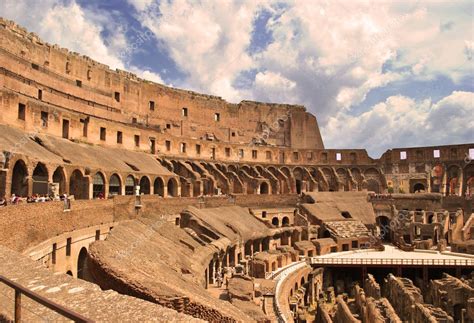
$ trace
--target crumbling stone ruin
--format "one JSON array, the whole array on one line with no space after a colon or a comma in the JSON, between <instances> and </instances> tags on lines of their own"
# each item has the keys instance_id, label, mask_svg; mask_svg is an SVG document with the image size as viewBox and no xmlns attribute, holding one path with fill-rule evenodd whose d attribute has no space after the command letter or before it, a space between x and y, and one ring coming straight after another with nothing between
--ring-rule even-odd
<instances>
[{"instance_id":1,"label":"crumbling stone ruin","mask_svg":"<svg viewBox=\"0 0 474 323\"><path fill-rule=\"evenodd\" d=\"M14 291L5 281L18 283L25 290L94 321L229 322L472 322L474 318L474 215L472 205L474 165L464 157L474 155L474 144L391 149L375 160L363 149L325 149L316 117L301 106L245 101L233 105L219 97L173 88L141 79L129 72L116 70L77 53L48 43L11 21L0 19L0 282L0 294L9 296L0 300L0 320L15 320ZM61 319L60 311L47 309L39 303L22 296L23 315L25 321Z\"/></svg>"}]
</instances>

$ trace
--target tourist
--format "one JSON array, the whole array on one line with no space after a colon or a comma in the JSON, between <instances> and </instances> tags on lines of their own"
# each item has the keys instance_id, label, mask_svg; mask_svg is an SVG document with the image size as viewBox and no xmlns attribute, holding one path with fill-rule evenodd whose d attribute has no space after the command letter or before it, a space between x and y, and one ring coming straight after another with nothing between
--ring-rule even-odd
<instances>
[{"instance_id":1,"label":"tourist","mask_svg":"<svg viewBox=\"0 0 474 323\"><path fill-rule=\"evenodd\" d=\"M4 207L7 206L7 200L3 197L1 198L0 199L0 207Z\"/></svg>"}]
</instances>

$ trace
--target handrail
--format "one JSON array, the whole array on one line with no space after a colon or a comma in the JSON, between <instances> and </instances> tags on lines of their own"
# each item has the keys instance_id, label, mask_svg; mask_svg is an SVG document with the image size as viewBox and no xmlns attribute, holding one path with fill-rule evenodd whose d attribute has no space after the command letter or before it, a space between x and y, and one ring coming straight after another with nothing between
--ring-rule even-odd
<instances>
[{"instance_id":1,"label":"handrail","mask_svg":"<svg viewBox=\"0 0 474 323\"><path fill-rule=\"evenodd\" d=\"M434 266L438 265L447 266L474 266L474 259L411 259L389 258L380 259L374 258L367 259L363 258L322 258L312 257L310 262L313 264L333 264L366 265L413 265Z\"/></svg>"},{"instance_id":2,"label":"handrail","mask_svg":"<svg viewBox=\"0 0 474 323\"><path fill-rule=\"evenodd\" d=\"M29 298L46 307L63 316L76 322L84 323L89 322L95 322L50 300L47 299L40 295L5 277L0 274L0 282L1 282L15 290L15 305L14 310L15 322L17 323L21 322L21 295L23 294Z\"/></svg>"}]
</instances>

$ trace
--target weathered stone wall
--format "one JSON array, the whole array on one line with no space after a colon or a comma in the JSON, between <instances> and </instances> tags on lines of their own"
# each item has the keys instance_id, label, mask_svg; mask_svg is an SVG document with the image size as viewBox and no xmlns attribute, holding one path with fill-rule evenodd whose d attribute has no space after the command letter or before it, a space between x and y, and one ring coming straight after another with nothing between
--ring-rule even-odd
<instances>
[{"instance_id":1,"label":"weathered stone wall","mask_svg":"<svg viewBox=\"0 0 474 323\"><path fill-rule=\"evenodd\" d=\"M305 111L305 107L282 104L274 104L243 101L238 104L231 104L218 97L171 88L140 79L128 72L111 70L106 66L83 56L42 42L36 35L30 34L10 21L0 20L2 37L1 48L1 57L5 82L8 88L31 97L37 97L39 88L44 92L40 99L81 113L90 112L93 105L97 111L92 115L131 124L133 117L135 127L143 126L157 129L173 137L201 138L210 134L220 141L231 143L248 143L254 138L261 137L267 127L272 129L266 141L271 144L296 148L322 149L323 145L316 118ZM133 136L125 145L133 148ZM91 126L100 121L91 119ZM274 159L278 161L279 155L275 154ZM77 124L79 129L79 118Z\"/></svg>"},{"instance_id":2,"label":"weathered stone wall","mask_svg":"<svg viewBox=\"0 0 474 323\"><path fill-rule=\"evenodd\" d=\"M359 320L354 317L349 308L347 304L341 295L339 295L336 300L337 304L337 308L335 314L333 318L333 322L336 323L359 323L363 322Z\"/></svg>"},{"instance_id":3,"label":"weathered stone wall","mask_svg":"<svg viewBox=\"0 0 474 323\"><path fill-rule=\"evenodd\" d=\"M442 279L431 280L430 285L429 295L433 305L439 307L445 311L456 320L461 320L462 316L464 316L464 321L468 320L474 321L474 317L470 316L474 309L473 307L474 303L474 288L457 278L446 274L444 274Z\"/></svg>"},{"instance_id":4,"label":"weathered stone wall","mask_svg":"<svg viewBox=\"0 0 474 323\"><path fill-rule=\"evenodd\" d=\"M367 297L371 297L377 300L381 298L381 292L380 285L379 285L371 274L368 274L368 276L365 280L364 290L367 296Z\"/></svg>"},{"instance_id":5,"label":"weathered stone wall","mask_svg":"<svg viewBox=\"0 0 474 323\"><path fill-rule=\"evenodd\" d=\"M36 245L43 241L62 233L72 231L94 225L98 225L104 223L114 222L113 209L113 200L97 200L93 201L73 201L73 208L69 211L64 213L64 202L32 203L24 204L0 208L0 245L8 247L17 251L23 251L29 247Z\"/></svg>"}]
</instances>

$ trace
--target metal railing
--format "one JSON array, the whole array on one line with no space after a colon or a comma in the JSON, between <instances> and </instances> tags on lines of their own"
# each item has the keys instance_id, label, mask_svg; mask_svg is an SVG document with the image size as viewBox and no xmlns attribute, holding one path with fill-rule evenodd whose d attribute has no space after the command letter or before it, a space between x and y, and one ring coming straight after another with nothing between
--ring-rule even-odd
<instances>
[{"instance_id":1,"label":"metal railing","mask_svg":"<svg viewBox=\"0 0 474 323\"><path fill-rule=\"evenodd\" d=\"M0 282L10 287L15 290L14 305L14 321L17 323L21 322L22 314L22 308L21 304L22 298L22 294L40 304L65 317L76 322L93 322L92 320L88 319L81 315L58 304L52 301L47 299L15 282L10 280L5 277L0 275Z\"/></svg>"},{"instance_id":2,"label":"metal railing","mask_svg":"<svg viewBox=\"0 0 474 323\"><path fill-rule=\"evenodd\" d=\"M474 259L390 259L382 259L346 258L319 258L313 257L310 261L311 264L318 265L387 265L394 265L425 266L464 266L468 267L470 266L474 267Z\"/></svg>"}]
</instances>

